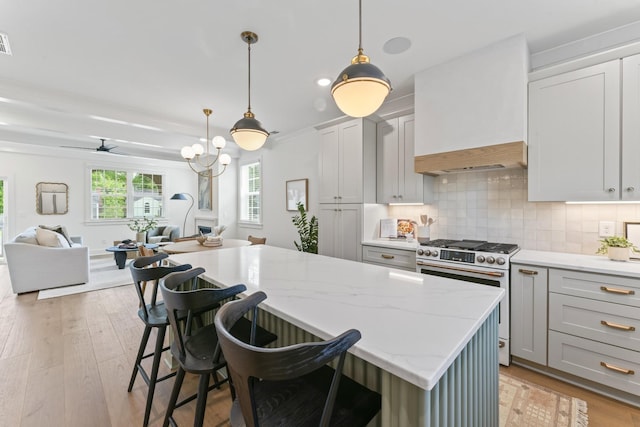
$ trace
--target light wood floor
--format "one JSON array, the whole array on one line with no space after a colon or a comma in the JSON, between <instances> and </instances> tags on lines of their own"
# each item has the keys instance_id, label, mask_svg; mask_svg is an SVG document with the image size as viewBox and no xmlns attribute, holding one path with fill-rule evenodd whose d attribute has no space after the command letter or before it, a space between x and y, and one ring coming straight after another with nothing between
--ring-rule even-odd
<instances>
[{"instance_id":1,"label":"light wood floor","mask_svg":"<svg viewBox=\"0 0 640 427\"><path fill-rule=\"evenodd\" d=\"M37 292L18 296L12 294L6 265L0 265L0 426L7 426L95 427L106 426L140 426L142 422L147 387L139 377L132 393L127 393L128 383L143 327L137 316L137 299L132 285L38 301ZM500 368L509 374L588 401L589 426L626 427L640 427L640 410L519 367ZM230 403L228 388L209 394L205 426L227 426ZM158 384L151 417L151 425L156 426L161 424L173 379ZM183 426L192 425L195 401L175 411L176 421ZM195 392L197 385L194 377L185 382L185 394Z\"/></svg>"}]
</instances>

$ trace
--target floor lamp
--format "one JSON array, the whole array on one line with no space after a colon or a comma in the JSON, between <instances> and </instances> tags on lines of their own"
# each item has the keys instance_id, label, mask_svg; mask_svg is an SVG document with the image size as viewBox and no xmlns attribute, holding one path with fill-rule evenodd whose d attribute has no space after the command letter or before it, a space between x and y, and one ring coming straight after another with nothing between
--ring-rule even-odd
<instances>
[{"instance_id":1,"label":"floor lamp","mask_svg":"<svg viewBox=\"0 0 640 427\"><path fill-rule=\"evenodd\" d=\"M192 199L191 200L191 204L185 216L182 235L184 238L186 235L186 223L188 215L194 204L194 200L193 196L188 193L175 193L171 198L171 200L188 200L187 196Z\"/></svg>"}]
</instances>

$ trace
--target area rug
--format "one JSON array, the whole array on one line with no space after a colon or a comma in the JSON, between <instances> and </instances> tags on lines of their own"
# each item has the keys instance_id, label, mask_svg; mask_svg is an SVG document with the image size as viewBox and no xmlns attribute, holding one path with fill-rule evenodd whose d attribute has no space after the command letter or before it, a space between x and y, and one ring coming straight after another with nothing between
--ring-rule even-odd
<instances>
[{"instance_id":1,"label":"area rug","mask_svg":"<svg viewBox=\"0 0 640 427\"><path fill-rule=\"evenodd\" d=\"M127 260L127 264L124 269L119 270L112 256L107 257L101 257L91 258L90 273L90 278L88 283L43 290L39 291L38 299L40 300L102 289L126 285L133 283L128 265L131 260Z\"/></svg>"},{"instance_id":2,"label":"area rug","mask_svg":"<svg viewBox=\"0 0 640 427\"><path fill-rule=\"evenodd\" d=\"M535 384L500 373L500 427L510 427L514 426L523 427L584 427L588 425L587 406L585 401L562 394Z\"/></svg>"}]
</instances>

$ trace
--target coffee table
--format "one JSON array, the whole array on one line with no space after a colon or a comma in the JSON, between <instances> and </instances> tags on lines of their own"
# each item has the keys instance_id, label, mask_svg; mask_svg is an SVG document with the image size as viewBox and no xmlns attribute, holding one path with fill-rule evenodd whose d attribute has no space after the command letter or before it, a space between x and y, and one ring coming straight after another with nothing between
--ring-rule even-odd
<instances>
[{"instance_id":1,"label":"coffee table","mask_svg":"<svg viewBox=\"0 0 640 427\"><path fill-rule=\"evenodd\" d=\"M128 248L123 248L116 246L112 246L105 249L106 251L113 252L115 261L119 269L124 269L127 257L127 252L138 251L138 247ZM157 244L145 244L144 246L149 249L156 249L160 246Z\"/></svg>"}]
</instances>

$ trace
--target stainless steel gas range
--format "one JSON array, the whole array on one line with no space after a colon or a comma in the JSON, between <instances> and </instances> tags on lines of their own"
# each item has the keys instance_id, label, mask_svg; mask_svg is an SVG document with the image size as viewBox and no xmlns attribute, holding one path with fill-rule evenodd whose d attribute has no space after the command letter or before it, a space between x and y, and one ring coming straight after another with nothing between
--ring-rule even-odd
<instances>
[{"instance_id":1,"label":"stainless steel gas range","mask_svg":"<svg viewBox=\"0 0 640 427\"><path fill-rule=\"evenodd\" d=\"M421 244L416 252L417 272L432 275L466 281L482 285L499 287L505 289L505 298L500 302L499 347L499 354L500 364L509 365L510 359L510 314L509 310L510 288L510 257L516 253L519 249L518 245L474 240L456 240L438 239Z\"/></svg>"}]
</instances>

